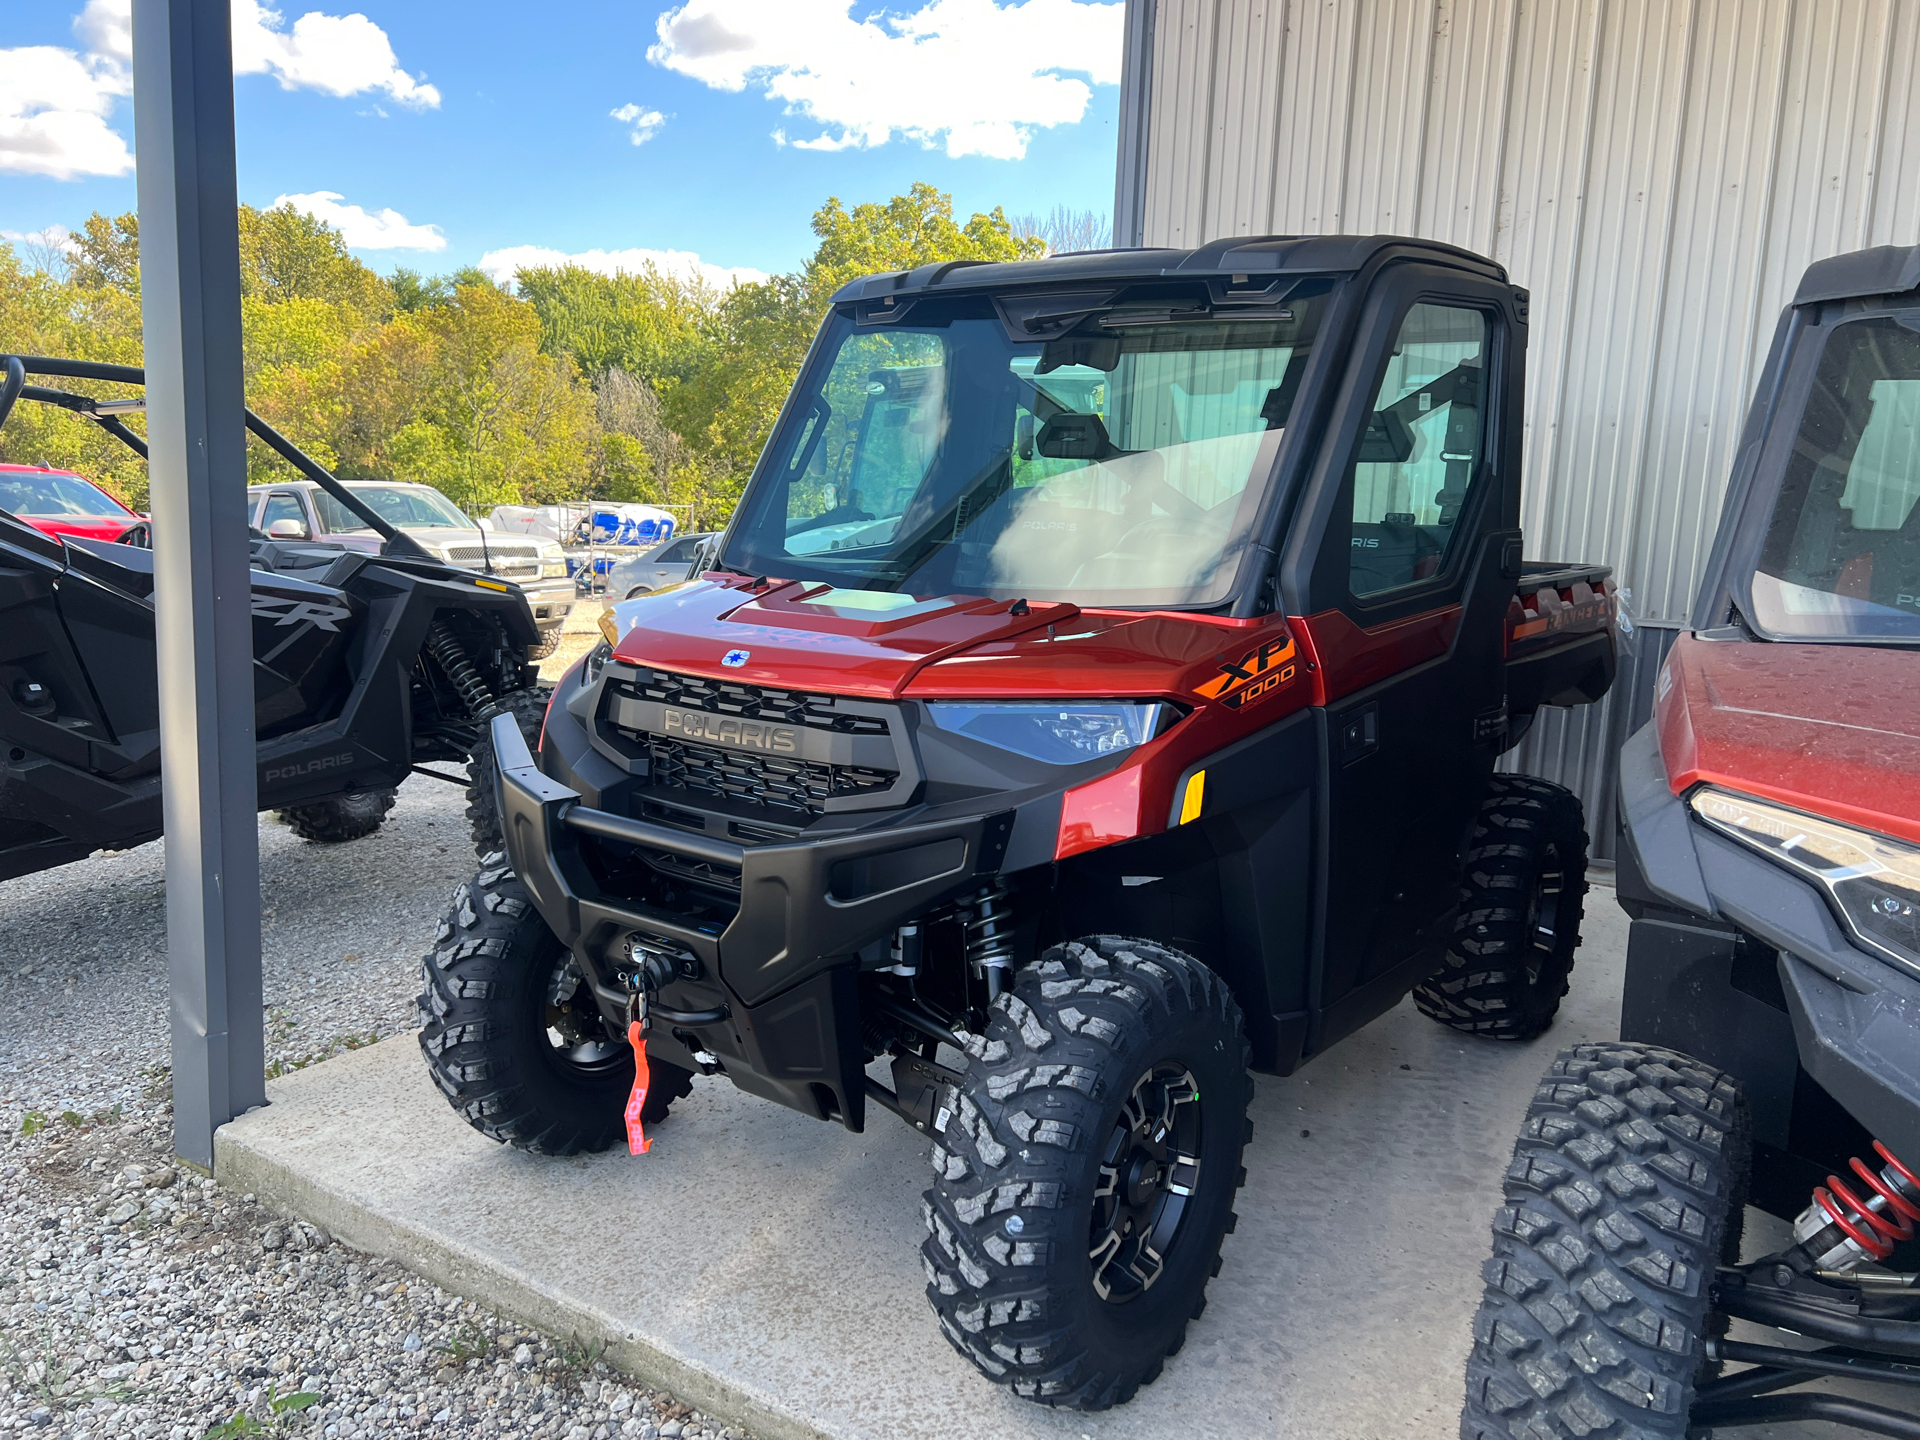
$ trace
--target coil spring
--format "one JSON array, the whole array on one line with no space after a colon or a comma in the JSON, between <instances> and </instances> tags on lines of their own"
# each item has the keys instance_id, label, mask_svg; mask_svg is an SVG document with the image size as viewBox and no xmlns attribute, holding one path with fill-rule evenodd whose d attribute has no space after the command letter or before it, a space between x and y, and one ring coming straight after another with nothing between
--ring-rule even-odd
<instances>
[{"instance_id":1,"label":"coil spring","mask_svg":"<svg viewBox=\"0 0 1920 1440\"><path fill-rule=\"evenodd\" d=\"M1886 1164L1878 1174L1858 1156L1851 1159L1851 1170L1873 1194L1865 1200L1836 1175L1829 1175L1826 1187L1816 1188L1813 1199L1831 1221L1875 1261L1885 1261L1899 1243L1914 1237L1920 1217L1920 1178L1903 1164L1878 1140L1873 1148ZM1873 1204L1874 1198L1881 1202L1877 1209Z\"/></svg>"},{"instance_id":2,"label":"coil spring","mask_svg":"<svg viewBox=\"0 0 1920 1440\"><path fill-rule=\"evenodd\" d=\"M494 696L467 656L463 646L442 621L436 621L431 625L426 638L427 647L455 687L474 718L478 719L494 705Z\"/></svg>"},{"instance_id":3,"label":"coil spring","mask_svg":"<svg viewBox=\"0 0 1920 1440\"><path fill-rule=\"evenodd\" d=\"M1011 899L1005 886L998 884L984 888L969 900L965 930L966 958L977 974L1012 968L1014 952L1014 923Z\"/></svg>"}]
</instances>

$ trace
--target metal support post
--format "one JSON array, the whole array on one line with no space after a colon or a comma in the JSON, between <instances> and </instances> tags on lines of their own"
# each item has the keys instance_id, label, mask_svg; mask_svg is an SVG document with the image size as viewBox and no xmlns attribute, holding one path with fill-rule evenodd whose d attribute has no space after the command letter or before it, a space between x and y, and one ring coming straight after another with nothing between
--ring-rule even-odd
<instances>
[{"instance_id":1,"label":"metal support post","mask_svg":"<svg viewBox=\"0 0 1920 1440\"><path fill-rule=\"evenodd\" d=\"M163 784L176 1150L184 1159L210 1167L216 1127L264 1101L264 1055L248 532L244 510L246 475L230 0L133 0L135 113Z\"/></svg>"},{"instance_id":2,"label":"metal support post","mask_svg":"<svg viewBox=\"0 0 1920 1440\"><path fill-rule=\"evenodd\" d=\"M1125 0L1123 53L1119 111L1115 201L1112 244L1117 247L1136 247L1144 244L1145 215L1157 0Z\"/></svg>"}]
</instances>

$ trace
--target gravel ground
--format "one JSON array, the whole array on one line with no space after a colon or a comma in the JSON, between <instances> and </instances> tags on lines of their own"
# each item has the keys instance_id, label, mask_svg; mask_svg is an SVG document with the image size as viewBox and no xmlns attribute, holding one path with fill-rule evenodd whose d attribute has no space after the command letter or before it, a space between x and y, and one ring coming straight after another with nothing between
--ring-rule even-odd
<instances>
[{"instance_id":1,"label":"gravel ground","mask_svg":"<svg viewBox=\"0 0 1920 1440\"><path fill-rule=\"evenodd\" d=\"M0 884L0 1430L51 1437L358 1436L398 1433L581 1440L735 1436L668 1396L627 1383L598 1363L594 1338L542 1336L220 1187L172 1161L163 851L160 842ZM342 846L304 844L268 816L260 822L264 968L270 1074L413 1028L419 959L452 887L474 871L460 788L414 777L378 833ZM593 641L583 632L542 668L555 676ZM589 601L570 630L589 632L601 607Z\"/></svg>"}]
</instances>

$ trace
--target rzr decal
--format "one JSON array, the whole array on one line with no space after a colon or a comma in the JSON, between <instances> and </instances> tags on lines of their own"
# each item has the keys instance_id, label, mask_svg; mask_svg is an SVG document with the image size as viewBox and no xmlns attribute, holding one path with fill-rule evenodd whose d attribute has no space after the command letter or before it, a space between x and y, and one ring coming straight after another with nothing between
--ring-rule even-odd
<instances>
[{"instance_id":1,"label":"rzr decal","mask_svg":"<svg viewBox=\"0 0 1920 1440\"><path fill-rule=\"evenodd\" d=\"M1197 693L1206 698L1218 701L1228 709L1238 709L1249 703L1264 698L1295 678L1297 671L1297 648L1292 636L1275 637L1236 663L1222 663L1218 676L1197 687Z\"/></svg>"},{"instance_id":2,"label":"rzr decal","mask_svg":"<svg viewBox=\"0 0 1920 1440\"><path fill-rule=\"evenodd\" d=\"M274 620L276 627L310 622L319 628L331 632L338 632L337 622L351 617L352 612L349 608L322 603L265 596L256 593L252 597L251 612L254 617Z\"/></svg>"}]
</instances>

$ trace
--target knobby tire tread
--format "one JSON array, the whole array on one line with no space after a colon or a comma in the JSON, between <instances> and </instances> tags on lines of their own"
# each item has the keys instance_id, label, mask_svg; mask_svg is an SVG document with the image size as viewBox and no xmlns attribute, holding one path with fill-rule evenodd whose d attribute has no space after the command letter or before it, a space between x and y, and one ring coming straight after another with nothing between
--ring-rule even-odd
<instances>
[{"instance_id":1,"label":"knobby tire tread","mask_svg":"<svg viewBox=\"0 0 1920 1440\"><path fill-rule=\"evenodd\" d=\"M591 1076L554 1065L533 1007L545 1005L545 986L561 948L501 852L487 856L474 879L457 887L422 967L419 1044L436 1084L459 1114L488 1138L539 1154L562 1155L601 1151L624 1138L624 1108L633 1078L632 1058ZM672 1102L691 1093L692 1072L653 1058L644 1122L663 1120Z\"/></svg>"},{"instance_id":2,"label":"knobby tire tread","mask_svg":"<svg viewBox=\"0 0 1920 1440\"><path fill-rule=\"evenodd\" d=\"M968 1077L930 1154L937 1180L924 1194L926 1292L947 1339L988 1378L1039 1404L1094 1411L1126 1402L1182 1344L1188 1322L1204 1308L1204 1285L1219 1269L1220 1240L1234 1228L1233 1195L1246 1176L1239 1159L1252 1129L1245 1113L1253 1091L1240 1012L1223 979L1192 957L1146 940L1096 936L1049 949L995 1001L985 1035L967 1036ZM1207 1034L1211 1069L1187 1060L1202 1085L1202 1103L1219 1106L1222 1146L1202 1158L1200 1208L1184 1221L1159 1281L1128 1305L1126 1344L1101 1343L1085 1321L1102 1302L1092 1289L1087 1237L1100 1150L1135 1080L1156 1060L1155 1037L1182 1032ZM1025 1228L1009 1235L1004 1216L1017 1209Z\"/></svg>"},{"instance_id":3,"label":"knobby tire tread","mask_svg":"<svg viewBox=\"0 0 1920 1440\"><path fill-rule=\"evenodd\" d=\"M1424 1015L1461 1032L1497 1040L1530 1041L1549 1028L1566 993L1580 936L1589 842L1580 800L1563 787L1527 775L1495 774L1475 821L1462 878L1460 914L1442 968L1414 989L1414 1001ZM1556 941L1549 953L1536 953L1528 906L1547 843L1559 849L1564 880ZM1528 959L1538 960L1537 975L1528 975Z\"/></svg>"},{"instance_id":4,"label":"knobby tire tread","mask_svg":"<svg viewBox=\"0 0 1920 1440\"><path fill-rule=\"evenodd\" d=\"M300 839L316 843L345 843L370 835L380 828L397 799L397 789L387 787L279 809L276 814Z\"/></svg>"},{"instance_id":5,"label":"knobby tire tread","mask_svg":"<svg viewBox=\"0 0 1920 1440\"><path fill-rule=\"evenodd\" d=\"M504 849L504 838L494 788L494 754L489 725L482 724L469 758L466 813L476 853L483 856ZM531 749L536 750L552 687L539 685L512 692L498 700L500 707L511 713Z\"/></svg>"},{"instance_id":6,"label":"knobby tire tread","mask_svg":"<svg viewBox=\"0 0 1920 1440\"><path fill-rule=\"evenodd\" d=\"M1654 1046L1615 1042L1578 1045L1559 1053L1531 1103L1507 1173L1468 1363L1461 1440L1675 1440L1686 1435L1695 1384L1705 1376L1704 1343L1725 1326L1713 1313L1711 1289L1717 1265L1737 1259L1750 1148L1747 1102L1733 1077L1690 1057Z\"/></svg>"}]
</instances>

